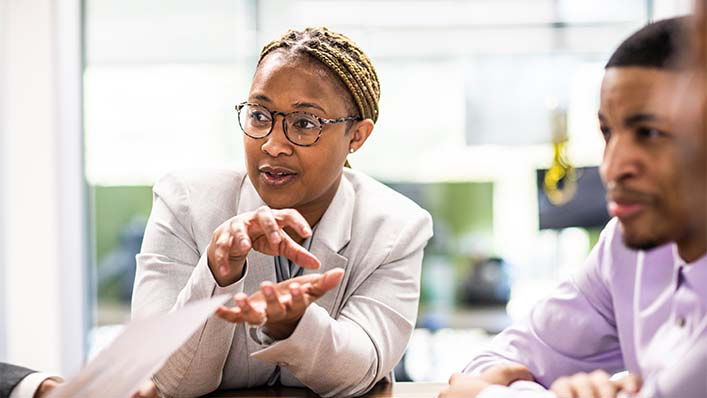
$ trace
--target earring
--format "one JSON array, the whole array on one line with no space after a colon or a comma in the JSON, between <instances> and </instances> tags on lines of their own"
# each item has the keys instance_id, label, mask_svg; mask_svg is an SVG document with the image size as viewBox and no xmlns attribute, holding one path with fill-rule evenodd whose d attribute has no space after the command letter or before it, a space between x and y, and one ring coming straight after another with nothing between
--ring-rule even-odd
<instances>
[{"instance_id":1,"label":"earring","mask_svg":"<svg viewBox=\"0 0 707 398\"><path fill-rule=\"evenodd\" d=\"M349 153L354 153L355 151L355 149L354 148L350 148L349 151Z\"/></svg>"}]
</instances>

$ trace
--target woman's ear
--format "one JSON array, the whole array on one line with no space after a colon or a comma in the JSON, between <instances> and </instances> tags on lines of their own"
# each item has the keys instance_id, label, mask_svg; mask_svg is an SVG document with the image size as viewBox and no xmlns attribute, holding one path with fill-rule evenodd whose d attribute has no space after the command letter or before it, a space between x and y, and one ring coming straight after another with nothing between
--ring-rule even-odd
<instances>
[{"instance_id":1,"label":"woman's ear","mask_svg":"<svg viewBox=\"0 0 707 398\"><path fill-rule=\"evenodd\" d=\"M374 126L374 122L370 119L364 119L364 120L357 122L352 128L349 145L349 152L352 153L360 149L371 134L373 130Z\"/></svg>"}]
</instances>

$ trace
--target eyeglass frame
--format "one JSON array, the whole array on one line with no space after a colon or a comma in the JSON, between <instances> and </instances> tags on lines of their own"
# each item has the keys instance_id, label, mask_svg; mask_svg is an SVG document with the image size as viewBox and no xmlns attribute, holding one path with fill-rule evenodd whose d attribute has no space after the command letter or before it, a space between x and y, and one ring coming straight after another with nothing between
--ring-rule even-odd
<instances>
[{"instance_id":1,"label":"eyeglass frame","mask_svg":"<svg viewBox=\"0 0 707 398\"><path fill-rule=\"evenodd\" d=\"M282 119L283 131L285 136L289 142L295 145L303 147L307 147L315 145L321 137L324 125L332 124L350 121L358 121L363 120L361 116L349 116L331 119L323 118L311 113L299 111L287 112L273 111L262 105L245 101L239 104L235 105L238 117L238 124L244 134L249 137L255 139L260 139L268 137L272 132L275 126L276 116L280 115L284 117ZM318 133L315 141L310 144L300 144L293 141L289 136L287 130L287 125L286 120L287 116L295 113L304 114L315 118L320 124ZM270 129L266 134L261 137L255 137L246 132L244 127L241 125L240 114L241 110L247 106L257 106L269 112L272 120Z\"/></svg>"}]
</instances>

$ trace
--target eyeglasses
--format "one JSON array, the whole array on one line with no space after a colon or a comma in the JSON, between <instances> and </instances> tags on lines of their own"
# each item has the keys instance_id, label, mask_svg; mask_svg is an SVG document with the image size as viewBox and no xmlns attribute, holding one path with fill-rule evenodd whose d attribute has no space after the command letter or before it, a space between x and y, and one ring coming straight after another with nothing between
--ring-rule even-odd
<instances>
[{"instance_id":1,"label":"eyeglasses","mask_svg":"<svg viewBox=\"0 0 707 398\"><path fill-rule=\"evenodd\" d=\"M265 138L272 132L275 121L276 115L283 115L283 130L287 139L292 143L299 146L310 146L316 143L319 139L324 125L345 122L355 120L361 120L360 116L350 116L333 119L327 119L319 117L315 115L303 112L278 112L269 110L263 106L246 102L244 102L235 106L238 116L239 124L243 132L248 136L255 139Z\"/></svg>"}]
</instances>

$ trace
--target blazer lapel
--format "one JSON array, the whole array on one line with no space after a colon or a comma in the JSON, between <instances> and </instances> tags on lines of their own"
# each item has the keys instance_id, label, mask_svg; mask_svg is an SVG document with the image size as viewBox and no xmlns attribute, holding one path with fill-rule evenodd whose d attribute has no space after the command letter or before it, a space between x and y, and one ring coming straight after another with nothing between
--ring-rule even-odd
<instances>
[{"instance_id":1,"label":"blazer lapel","mask_svg":"<svg viewBox=\"0 0 707 398\"><path fill-rule=\"evenodd\" d=\"M317 270L305 270L305 273L323 273L336 268L343 268L345 272L340 284L317 301L318 305L326 309L331 314L335 316L335 304L339 302L349 279L350 270L347 258L340 254L349 242L351 237L351 228L354 208L355 192L350 183L343 174L338 190L328 208L316 226L310 250L321 262L321 268Z\"/></svg>"},{"instance_id":2,"label":"blazer lapel","mask_svg":"<svg viewBox=\"0 0 707 398\"><path fill-rule=\"evenodd\" d=\"M315 273L323 273L335 268L343 268L345 273L339 286L321 298L316 302L334 316L334 304L338 302L344 291L349 278L348 259L340 254L343 248L349 243L351 236L351 225L353 216L355 193L351 184L343 174L338 189L331 203L314 230L310 251L319 259L322 265L319 270L305 270L304 274ZM273 257L252 250L247 257L248 275L245 281L244 292L249 295L259 290L261 281L276 281ZM260 197L247 176L242 185L237 214L253 211L262 206L266 205Z\"/></svg>"}]
</instances>

